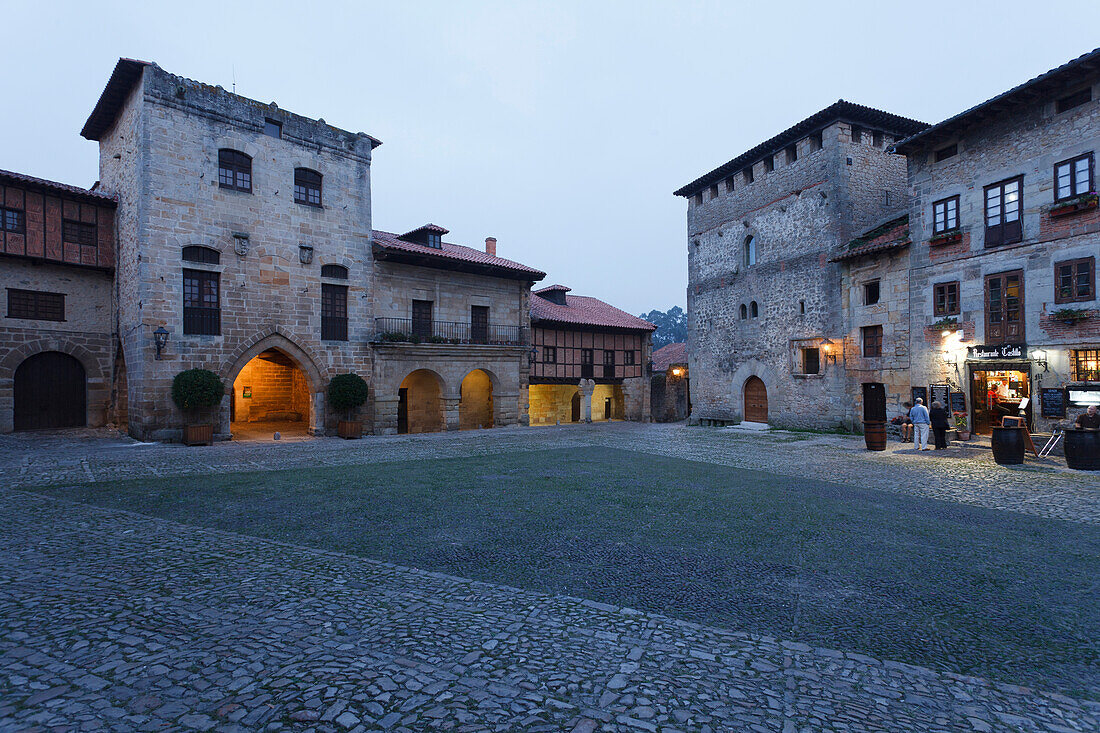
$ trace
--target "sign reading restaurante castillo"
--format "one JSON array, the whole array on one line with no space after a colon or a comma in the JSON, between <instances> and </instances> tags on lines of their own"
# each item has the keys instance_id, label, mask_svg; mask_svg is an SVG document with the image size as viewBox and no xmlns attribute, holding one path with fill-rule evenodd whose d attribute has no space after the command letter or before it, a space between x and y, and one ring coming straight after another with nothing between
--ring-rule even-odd
<instances>
[{"instance_id":1,"label":"sign reading restaurante castillo","mask_svg":"<svg viewBox=\"0 0 1100 733\"><path fill-rule=\"evenodd\" d=\"M1023 358L1026 351L1026 344L1000 344L998 345L979 345L968 347L967 359L992 359L1015 358Z\"/></svg>"}]
</instances>

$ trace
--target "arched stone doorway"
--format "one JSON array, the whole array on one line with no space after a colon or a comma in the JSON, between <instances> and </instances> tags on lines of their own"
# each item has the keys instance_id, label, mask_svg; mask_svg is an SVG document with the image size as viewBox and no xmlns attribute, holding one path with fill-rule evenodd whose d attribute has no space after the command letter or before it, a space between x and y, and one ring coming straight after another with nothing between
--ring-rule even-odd
<instances>
[{"instance_id":1,"label":"arched stone doorway","mask_svg":"<svg viewBox=\"0 0 1100 733\"><path fill-rule=\"evenodd\" d=\"M465 376L460 386L459 427L463 430L485 428L490 428L494 426L494 413L493 380L489 373L481 369L475 369Z\"/></svg>"},{"instance_id":2,"label":"arched stone doorway","mask_svg":"<svg viewBox=\"0 0 1100 733\"><path fill-rule=\"evenodd\" d=\"M752 422L767 423L768 419L768 399L766 385L759 377L751 376L746 381L743 388L744 396L744 420Z\"/></svg>"},{"instance_id":3,"label":"arched stone doorway","mask_svg":"<svg viewBox=\"0 0 1100 733\"><path fill-rule=\"evenodd\" d=\"M443 394L443 379L432 370L418 369L406 376L399 387L398 400L398 433L415 433L436 432L445 430Z\"/></svg>"},{"instance_id":4,"label":"arched stone doorway","mask_svg":"<svg viewBox=\"0 0 1100 733\"><path fill-rule=\"evenodd\" d=\"M234 439L270 438L275 431L284 436L309 435L313 408L313 389L308 377L296 360L278 348L268 348L244 363L234 379L230 404L230 426Z\"/></svg>"},{"instance_id":5,"label":"arched stone doorway","mask_svg":"<svg viewBox=\"0 0 1100 733\"><path fill-rule=\"evenodd\" d=\"M23 361L15 370L13 382L13 422L14 430L26 430L77 427L85 426L87 421L87 377L83 364L73 356L58 351L48 351L32 355Z\"/></svg>"}]
</instances>

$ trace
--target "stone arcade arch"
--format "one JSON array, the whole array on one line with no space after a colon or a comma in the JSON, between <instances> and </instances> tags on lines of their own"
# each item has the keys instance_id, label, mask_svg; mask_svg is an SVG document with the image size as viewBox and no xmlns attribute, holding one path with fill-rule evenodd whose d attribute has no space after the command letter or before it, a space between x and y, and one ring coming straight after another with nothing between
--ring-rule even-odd
<instances>
[{"instance_id":1,"label":"stone arcade arch","mask_svg":"<svg viewBox=\"0 0 1100 733\"><path fill-rule=\"evenodd\" d=\"M478 368L471 371L464 377L460 385L459 426L462 430L494 427L495 421L494 390L495 376L486 370Z\"/></svg>"},{"instance_id":2,"label":"stone arcade arch","mask_svg":"<svg viewBox=\"0 0 1100 733\"><path fill-rule=\"evenodd\" d=\"M226 385L232 385L230 399L223 403L221 423L225 434L234 429L237 438L253 435L267 435L275 431L318 435L324 432L325 423L324 380L313 358L297 344L278 334L273 334L256 341L242 352L221 375Z\"/></svg>"},{"instance_id":3,"label":"stone arcade arch","mask_svg":"<svg viewBox=\"0 0 1100 733\"><path fill-rule=\"evenodd\" d=\"M417 369L407 375L401 383L398 392L398 433L409 433L439 432L445 430L444 405L445 382L439 374L429 369Z\"/></svg>"},{"instance_id":4,"label":"stone arcade arch","mask_svg":"<svg viewBox=\"0 0 1100 733\"><path fill-rule=\"evenodd\" d=\"M44 352L53 352L66 355L76 360L83 369L85 382L84 395L84 415L81 425L98 426L104 423L110 398L107 375L110 363L104 363L89 349L61 338L43 338L29 341L14 347L0 358L0 432L11 432L15 427L15 376L18 369L27 359Z\"/></svg>"}]
</instances>

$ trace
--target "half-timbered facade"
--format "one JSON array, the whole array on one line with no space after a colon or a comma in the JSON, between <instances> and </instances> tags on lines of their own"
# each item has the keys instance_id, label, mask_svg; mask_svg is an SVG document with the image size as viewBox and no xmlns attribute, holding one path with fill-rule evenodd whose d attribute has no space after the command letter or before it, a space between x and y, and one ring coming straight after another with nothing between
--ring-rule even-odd
<instances>
[{"instance_id":1,"label":"half-timbered facade","mask_svg":"<svg viewBox=\"0 0 1100 733\"><path fill-rule=\"evenodd\" d=\"M559 284L534 291L531 297L531 320L534 337L530 373L529 412L531 425L616 420L649 421L648 375L653 325L593 297L568 295L570 289Z\"/></svg>"}]
</instances>

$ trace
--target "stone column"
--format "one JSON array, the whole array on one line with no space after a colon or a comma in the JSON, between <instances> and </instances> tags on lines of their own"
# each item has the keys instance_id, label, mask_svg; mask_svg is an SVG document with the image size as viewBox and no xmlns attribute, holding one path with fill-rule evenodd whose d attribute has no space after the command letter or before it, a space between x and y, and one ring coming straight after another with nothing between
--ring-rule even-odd
<instances>
[{"instance_id":1,"label":"stone column","mask_svg":"<svg viewBox=\"0 0 1100 733\"><path fill-rule=\"evenodd\" d=\"M311 396L312 407L309 418L309 433L312 435L324 435L326 431L326 426L325 411L326 405L324 391L313 392Z\"/></svg>"},{"instance_id":2,"label":"stone column","mask_svg":"<svg viewBox=\"0 0 1100 733\"><path fill-rule=\"evenodd\" d=\"M593 379L581 379L579 385L579 389L581 397L581 418L584 423L592 423L592 399L595 383Z\"/></svg>"},{"instance_id":3,"label":"stone column","mask_svg":"<svg viewBox=\"0 0 1100 733\"><path fill-rule=\"evenodd\" d=\"M456 431L460 429L460 404L461 400L460 396L449 395L442 398L442 402L444 419L444 429L448 431Z\"/></svg>"}]
</instances>

